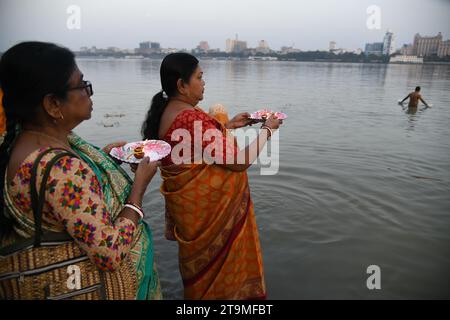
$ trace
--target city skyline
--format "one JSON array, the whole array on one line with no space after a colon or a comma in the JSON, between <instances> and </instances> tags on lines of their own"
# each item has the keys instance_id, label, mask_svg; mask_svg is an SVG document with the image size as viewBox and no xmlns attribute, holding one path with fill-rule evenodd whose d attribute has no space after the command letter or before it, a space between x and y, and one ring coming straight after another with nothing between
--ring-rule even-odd
<instances>
[{"instance_id":1,"label":"city skyline","mask_svg":"<svg viewBox=\"0 0 450 320\"><path fill-rule=\"evenodd\" d=\"M208 41L210 48L225 51L225 42L227 38L233 39L236 34L248 43L249 47L256 47L259 40L265 40L275 50L284 46L297 48L305 51L314 50L327 50L330 41L336 41L339 47L355 49L364 48L365 43L381 41L388 28L396 34L397 47L411 43L415 33L419 32L424 35L434 35L441 31L446 37L450 28L448 17L450 1L432 0L426 2L415 0L409 1L403 0L393 1L377 0L381 13L380 29L369 29L366 24L369 15L366 10L373 2L364 0L349 0L336 3L330 0L322 0L301 5L292 0L264 1L249 0L244 2L192 0L188 3L172 0L157 0L149 2L133 0L127 2L121 1L70 1L64 0L56 2L49 0L22 1L2 0L0 4L0 29L5 30L0 40L0 52L19 42L27 40L53 41L76 51L82 46L115 47L134 50L139 42L151 40L158 42L165 47L194 48L203 40ZM66 21L70 15L65 11L71 4L80 7L81 19L80 29L71 30L66 27Z\"/></svg>"},{"instance_id":2,"label":"city skyline","mask_svg":"<svg viewBox=\"0 0 450 320\"><path fill-rule=\"evenodd\" d=\"M167 53L181 50L203 52L217 52L236 53L248 50L255 50L259 53L263 53L267 54L273 52L280 52L290 50L297 52L302 51L294 47L282 46L279 50L271 47L267 40L259 40L257 46L248 46L247 42L243 39L239 39L237 34L235 39L226 39L225 51L218 48L210 48L208 40L201 40L196 47L190 48L166 48L162 46L160 42L148 40L139 43L139 48L132 49L128 48L109 47L105 48L98 48L95 46L90 47L86 46L81 47L79 51L83 52L87 52L94 49L103 50L121 51L127 53L148 54L157 52L162 50ZM371 43L365 43L365 49L359 48L337 48L337 41L329 41L329 45L328 49L304 50L307 51L329 51L338 54L350 52L359 54L363 52L367 52L371 53L379 52L379 54L388 55L398 53L411 55L415 52L405 53L405 49L410 47L412 48L419 37L424 39L431 38L440 38L443 44L448 46L449 40L444 40L442 33L440 32L436 35L424 35L419 32L415 33L414 37L410 43L400 44L396 44L396 34L388 29L383 37L382 41ZM424 54L419 51L419 56ZM436 53L438 45L436 45ZM234 49L238 46L238 50Z\"/></svg>"}]
</instances>

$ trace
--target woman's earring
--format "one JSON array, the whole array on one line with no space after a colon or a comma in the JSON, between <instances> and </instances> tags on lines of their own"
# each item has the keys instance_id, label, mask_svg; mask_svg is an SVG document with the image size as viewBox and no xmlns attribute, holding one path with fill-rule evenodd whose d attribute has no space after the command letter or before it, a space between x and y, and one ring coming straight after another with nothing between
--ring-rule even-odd
<instances>
[{"instance_id":1,"label":"woman's earring","mask_svg":"<svg viewBox=\"0 0 450 320\"><path fill-rule=\"evenodd\" d=\"M64 120L63 114L61 112L61 116L60 119L63 120Z\"/></svg>"}]
</instances>

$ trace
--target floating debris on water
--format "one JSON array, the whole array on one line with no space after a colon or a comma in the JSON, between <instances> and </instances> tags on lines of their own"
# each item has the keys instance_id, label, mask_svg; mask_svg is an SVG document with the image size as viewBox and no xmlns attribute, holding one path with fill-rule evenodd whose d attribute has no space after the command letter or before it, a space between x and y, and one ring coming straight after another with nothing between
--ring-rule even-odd
<instances>
[{"instance_id":1,"label":"floating debris on water","mask_svg":"<svg viewBox=\"0 0 450 320\"><path fill-rule=\"evenodd\" d=\"M114 117L125 117L125 114L121 113L108 113L104 115L105 118Z\"/></svg>"},{"instance_id":2,"label":"floating debris on water","mask_svg":"<svg viewBox=\"0 0 450 320\"><path fill-rule=\"evenodd\" d=\"M120 123L118 122L113 122L115 123L109 122L100 122L98 123L97 124L97 125L102 126L106 128L113 127L119 127L120 125Z\"/></svg>"},{"instance_id":3,"label":"floating debris on water","mask_svg":"<svg viewBox=\"0 0 450 320\"><path fill-rule=\"evenodd\" d=\"M417 176L413 175L411 176L417 179L431 180L436 181L442 181L441 179L429 177L421 176Z\"/></svg>"}]
</instances>

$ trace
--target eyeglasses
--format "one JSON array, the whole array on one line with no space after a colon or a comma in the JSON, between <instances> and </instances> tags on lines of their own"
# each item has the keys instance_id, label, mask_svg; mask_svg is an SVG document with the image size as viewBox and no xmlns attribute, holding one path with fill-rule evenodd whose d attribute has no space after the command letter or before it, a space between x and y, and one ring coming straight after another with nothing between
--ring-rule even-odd
<instances>
[{"instance_id":1,"label":"eyeglasses","mask_svg":"<svg viewBox=\"0 0 450 320\"><path fill-rule=\"evenodd\" d=\"M83 83L83 85L81 86L70 88L65 91L67 91L83 89L85 89L89 97L93 95L93 91L92 84L90 81L82 81Z\"/></svg>"}]
</instances>

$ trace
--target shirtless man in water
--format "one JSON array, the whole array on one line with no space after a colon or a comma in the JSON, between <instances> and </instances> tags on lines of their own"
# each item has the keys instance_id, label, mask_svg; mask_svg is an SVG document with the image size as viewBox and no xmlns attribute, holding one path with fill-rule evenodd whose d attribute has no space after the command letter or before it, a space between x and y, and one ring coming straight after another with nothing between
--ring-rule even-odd
<instances>
[{"instance_id":1,"label":"shirtless man in water","mask_svg":"<svg viewBox=\"0 0 450 320\"><path fill-rule=\"evenodd\" d=\"M427 107L430 107L423 99L420 93L421 88L419 87L420 86L416 87L414 92L412 92L399 103L402 104L405 100L409 98L409 101L408 108L417 108L419 100Z\"/></svg>"}]
</instances>

